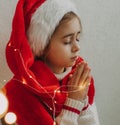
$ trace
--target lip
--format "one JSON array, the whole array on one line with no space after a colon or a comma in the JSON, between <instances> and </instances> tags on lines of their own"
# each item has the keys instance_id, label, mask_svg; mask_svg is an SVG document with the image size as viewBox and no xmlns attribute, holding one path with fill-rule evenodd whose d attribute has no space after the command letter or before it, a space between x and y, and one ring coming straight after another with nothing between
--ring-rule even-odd
<instances>
[{"instance_id":1,"label":"lip","mask_svg":"<svg viewBox=\"0 0 120 125\"><path fill-rule=\"evenodd\" d=\"M76 60L78 56L75 56L70 59L75 60Z\"/></svg>"}]
</instances>

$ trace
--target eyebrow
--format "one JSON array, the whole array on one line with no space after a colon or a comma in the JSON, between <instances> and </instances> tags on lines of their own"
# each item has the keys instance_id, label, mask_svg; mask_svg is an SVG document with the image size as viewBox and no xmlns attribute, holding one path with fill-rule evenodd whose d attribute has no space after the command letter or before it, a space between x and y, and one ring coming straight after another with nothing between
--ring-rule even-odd
<instances>
[{"instance_id":1,"label":"eyebrow","mask_svg":"<svg viewBox=\"0 0 120 125\"><path fill-rule=\"evenodd\" d=\"M71 34L68 34L62 37L64 38L74 35L74 33L69 33ZM78 34L82 32L80 32L80 31L76 33Z\"/></svg>"}]
</instances>

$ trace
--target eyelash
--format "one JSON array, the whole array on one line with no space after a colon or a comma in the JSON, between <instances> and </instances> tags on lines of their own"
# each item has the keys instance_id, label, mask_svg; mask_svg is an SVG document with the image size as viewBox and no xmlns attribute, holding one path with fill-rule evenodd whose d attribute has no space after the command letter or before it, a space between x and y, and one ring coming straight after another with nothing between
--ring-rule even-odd
<instances>
[{"instance_id":1,"label":"eyelash","mask_svg":"<svg viewBox=\"0 0 120 125\"><path fill-rule=\"evenodd\" d=\"M73 42L71 41L67 42L64 42L65 45L71 44ZM77 39L75 40L78 42L81 40Z\"/></svg>"},{"instance_id":2,"label":"eyelash","mask_svg":"<svg viewBox=\"0 0 120 125\"><path fill-rule=\"evenodd\" d=\"M68 41L70 42L64 42L65 45L71 44L72 41Z\"/></svg>"},{"instance_id":3,"label":"eyelash","mask_svg":"<svg viewBox=\"0 0 120 125\"><path fill-rule=\"evenodd\" d=\"M77 39L75 40L79 42L81 40Z\"/></svg>"}]
</instances>

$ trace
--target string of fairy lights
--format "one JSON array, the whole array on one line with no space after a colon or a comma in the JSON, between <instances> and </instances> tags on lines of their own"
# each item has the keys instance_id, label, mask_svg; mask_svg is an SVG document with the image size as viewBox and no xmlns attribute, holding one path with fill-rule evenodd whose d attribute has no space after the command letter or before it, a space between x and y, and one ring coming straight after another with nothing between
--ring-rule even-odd
<instances>
[{"instance_id":1,"label":"string of fairy lights","mask_svg":"<svg viewBox=\"0 0 120 125\"><path fill-rule=\"evenodd\" d=\"M55 105L57 102L56 103L55 98L56 94L61 93L61 90L61 89L67 87L67 88L69 87L73 87L77 89L70 91L69 90L69 94L71 92L75 92L79 90L79 87L74 85L75 86L71 85L63 85L59 87L58 87L54 90L54 94L52 97L51 92L48 92L37 80L32 77L26 69L24 62L24 60L20 51L12 46L11 45L11 43L9 43L8 46L11 47L12 47L13 50L18 53L21 59L22 63L22 64L24 67L25 71L29 77L29 78L33 80L33 82L39 86L43 91L42 93L46 93L52 100L52 107L47 104L44 100L42 100L45 106L48 106L46 107L50 109L48 110L52 110L53 114L52 113L53 117L52 115L54 121L53 125L56 125L55 120L56 122L56 109ZM8 107L9 103L6 96L5 95L1 90L0 93L0 118L1 120L4 116L4 122L9 125L16 125L15 122L16 124L17 116L14 114L16 113L11 112L7 112ZM27 86L33 90L39 93L39 91L33 87L27 84L27 81L23 78L22 80L16 79L14 78L13 80L17 81ZM64 89L62 92L68 94L68 91L64 91ZM82 87L84 86L79 86ZM61 105L63 104L58 104Z\"/></svg>"},{"instance_id":2,"label":"string of fairy lights","mask_svg":"<svg viewBox=\"0 0 120 125\"><path fill-rule=\"evenodd\" d=\"M4 118L4 122L8 124L9 125L17 125L15 123L17 119L17 116L12 112L7 112L7 110L9 103L7 99L7 98L3 92L0 92L0 120L3 116ZM54 125L55 125L56 117L55 113L56 115L56 110L55 103L56 105L55 96L58 92L59 93L60 93L60 89L63 87L64 87L66 86L62 86L60 87L55 90L54 91L54 96L52 97L51 97L53 106L53 108L51 107L44 101L43 102L51 111L52 109L53 115L54 116L52 116L54 121ZM63 91L61 92L66 93L67 93L69 92ZM50 94L49 92L46 93L50 95L48 96L52 96ZM79 90L74 90L74 92L78 91ZM25 84L21 81L18 82L22 82L20 83ZM58 104L61 105L63 104ZM34 89L33 87L32 89Z\"/></svg>"}]
</instances>

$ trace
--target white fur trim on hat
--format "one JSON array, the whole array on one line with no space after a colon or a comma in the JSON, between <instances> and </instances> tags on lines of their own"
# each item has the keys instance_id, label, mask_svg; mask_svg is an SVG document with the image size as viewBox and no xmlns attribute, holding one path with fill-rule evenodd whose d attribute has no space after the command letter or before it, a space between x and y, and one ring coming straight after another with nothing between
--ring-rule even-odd
<instances>
[{"instance_id":1,"label":"white fur trim on hat","mask_svg":"<svg viewBox=\"0 0 120 125\"><path fill-rule=\"evenodd\" d=\"M37 56L41 55L43 51L48 44L51 37L56 27L65 14L71 11L77 14L76 8L73 3L69 0L47 0L36 10L31 19L30 25L27 32L28 39L30 43L30 45L35 56Z\"/></svg>"}]
</instances>

